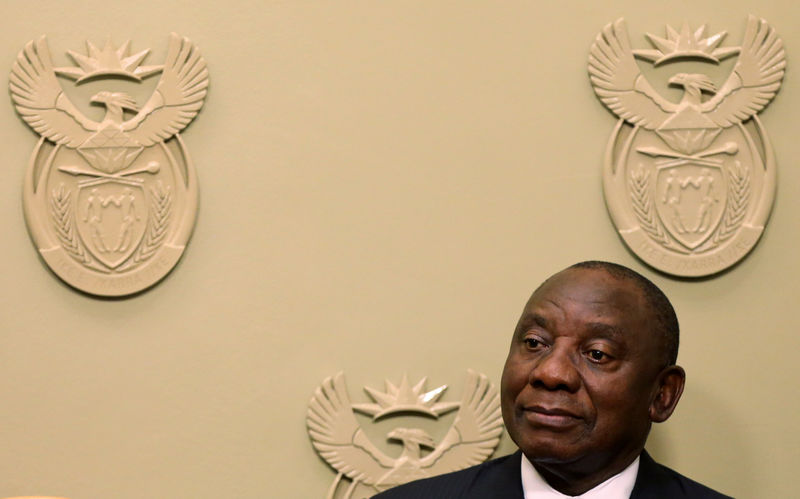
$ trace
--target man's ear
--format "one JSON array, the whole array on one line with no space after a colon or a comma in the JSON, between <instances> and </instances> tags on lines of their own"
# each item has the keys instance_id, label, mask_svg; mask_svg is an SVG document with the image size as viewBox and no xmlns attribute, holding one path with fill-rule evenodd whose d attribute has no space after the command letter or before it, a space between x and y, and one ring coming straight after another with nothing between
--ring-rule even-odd
<instances>
[{"instance_id":1,"label":"man's ear","mask_svg":"<svg viewBox=\"0 0 800 499\"><path fill-rule=\"evenodd\" d=\"M659 423L667 420L673 412L682 394L685 383L685 371L680 366L674 365L665 368L658 376L656 383L656 391L650 405L649 412L650 418L652 422Z\"/></svg>"}]
</instances>

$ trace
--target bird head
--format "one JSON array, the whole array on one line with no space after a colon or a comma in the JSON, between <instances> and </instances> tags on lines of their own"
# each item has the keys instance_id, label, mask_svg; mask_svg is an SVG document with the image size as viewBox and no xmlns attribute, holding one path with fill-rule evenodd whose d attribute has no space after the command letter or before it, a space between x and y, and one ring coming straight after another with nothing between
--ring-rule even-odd
<instances>
[{"instance_id":1,"label":"bird head","mask_svg":"<svg viewBox=\"0 0 800 499\"><path fill-rule=\"evenodd\" d=\"M704 91L713 94L717 92L716 87L709 77L703 74L679 73L668 80L668 84L676 86L681 86L688 90Z\"/></svg>"},{"instance_id":2,"label":"bird head","mask_svg":"<svg viewBox=\"0 0 800 499\"><path fill-rule=\"evenodd\" d=\"M397 440L403 442L403 443L410 442L430 448L435 448L436 444L432 437L423 430L418 428L411 429L399 427L388 433L387 438L390 440Z\"/></svg>"},{"instance_id":3,"label":"bird head","mask_svg":"<svg viewBox=\"0 0 800 499\"><path fill-rule=\"evenodd\" d=\"M103 104L107 107L117 107L137 112L139 111L136 101L128 94L121 92L101 91L93 96L90 101L96 104Z\"/></svg>"}]
</instances>

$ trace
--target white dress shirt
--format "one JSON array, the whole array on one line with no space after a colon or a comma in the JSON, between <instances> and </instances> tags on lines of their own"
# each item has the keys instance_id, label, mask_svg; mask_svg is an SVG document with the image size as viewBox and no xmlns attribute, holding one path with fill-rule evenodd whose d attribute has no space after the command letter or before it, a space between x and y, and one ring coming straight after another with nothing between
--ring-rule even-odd
<instances>
[{"instance_id":1,"label":"white dress shirt","mask_svg":"<svg viewBox=\"0 0 800 499\"><path fill-rule=\"evenodd\" d=\"M522 485L525 499L625 499L629 498L634 486L638 472L639 464L638 456L627 468L593 488L578 496L571 496L565 495L552 488L541 476L523 453L521 461L521 471Z\"/></svg>"}]
</instances>

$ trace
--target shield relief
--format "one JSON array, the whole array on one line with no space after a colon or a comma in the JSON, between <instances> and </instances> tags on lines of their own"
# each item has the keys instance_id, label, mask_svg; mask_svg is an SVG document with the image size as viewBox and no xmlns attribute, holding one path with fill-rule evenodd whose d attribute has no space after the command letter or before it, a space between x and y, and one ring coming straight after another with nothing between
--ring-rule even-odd
<instances>
[{"instance_id":1,"label":"shield relief","mask_svg":"<svg viewBox=\"0 0 800 499\"><path fill-rule=\"evenodd\" d=\"M719 224L725 205L725 179L719 168L688 164L683 166L659 169L654 195L659 218L672 237L687 249L692 250L696 248L708 239Z\"/></svg>"},{"instance_id":2,"label":"shield relief","mask_svg":"<svg viewBox=\"0 0 800 499\"><path fill-rule=\"evenodd\" d=\"M83 243L93 256L110 269L116 268L133 254L140 245L147 225L148 213L146 206L147 202L141 181L100 179L99 181L91 181L78 184L78 194L75 209L76 225Z\"/></svg>"}]
</instances>

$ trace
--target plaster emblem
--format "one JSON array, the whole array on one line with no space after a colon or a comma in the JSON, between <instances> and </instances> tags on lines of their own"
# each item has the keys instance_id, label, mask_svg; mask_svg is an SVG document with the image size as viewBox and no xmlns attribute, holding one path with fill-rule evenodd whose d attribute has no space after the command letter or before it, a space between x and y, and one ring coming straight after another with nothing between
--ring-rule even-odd
<instances>
[{"instance_id":1,"label":"plaster emblem","mask_svg":"<svg viewBox=\"0 0 800 499\"><path fill-rule=\"evenodd\" d=\"M438 402L447 387L442 386L430 391L425 390L426 377L411 387L405 375L397 387L387 380L385 393L365 386L366 392L375 403L351 404L342 372L325 379L310 401L306 422L313 446L324 460L338 472L327 494L326 499L364 499L384 490L413 480L458 470L483 462L491 455L499 442L502 426L498 390L484 375L468 370L464 390L460 402ZM402 453L396 458L383 453L368 439L356 418L354 411L370 416L373 423L386 417L399 414L421 416L438 420L440 415L459 409L451 426L439 444L422 428L397 427L386 434L387 440L402 443ZM345 476L351 480L348 486L343 480ZM432 449L424 456L422 448Z\"/></svg>"},{"instance_id":2,"label":"plaster emblem","mask_svg":"<svg viewBox=\"0 0 800 499\"><path fill-rule=\"evenodd\" d=\"M679 32L668 25L666 38L646 34L654 49L632 50L623 18L605 27L592 45L589 57L589 75L597 96L619 118L605 152L603 183L606 203L615 226L628 247L646 263L668 274L690 277L711 275L734 265L752 249L760 237L773 205L776 182L775 156L758 114L773 99L781 84L786 64L783 44L773 28L762 19L749 16L741 47L719 47L727 33L723 32L707 37L705 25L692 32L686 22ZM666 84L684 89L682 99L677 104L663 97L644 76L635 57L654 65L691 64L691 72L673 72ZM708 75L696 71L699 66L714 65L738 53L732 72L719 87Z\"/></svg>"},{"instance_id":3,"label":"plaster emblem","mask_svg":"<svg viewBox=\"0 0 800 499\"><path fill-rule=\"evenodd\" d=\"M32 153L25 178L23 198L25 218L33 240L46 264L64 281L83 292L104 296L123 296L146 289L164 277L177 263L192 231L197 210L197 176L179 132L193 120L203 104L209 82L206 64L193 42L172 33L164 65L140 66L150 50L129 55L129 41L116 49L109 40L102 49L87 41L87 56L71 51L67 52L78 66L54 68L45 36L28 43L18 55L10 75L10 94L17 111L26 123L41 136ZM92 95L90 103L105 107L105 117L99 122L86 117L64 92L90 81L107 89ZM158 73L162 74L151 96L140 106L133 97L119 90L120 86L139 82ZM64 89L57 75L76 82Z\"/></svg>"}]
</instances>

